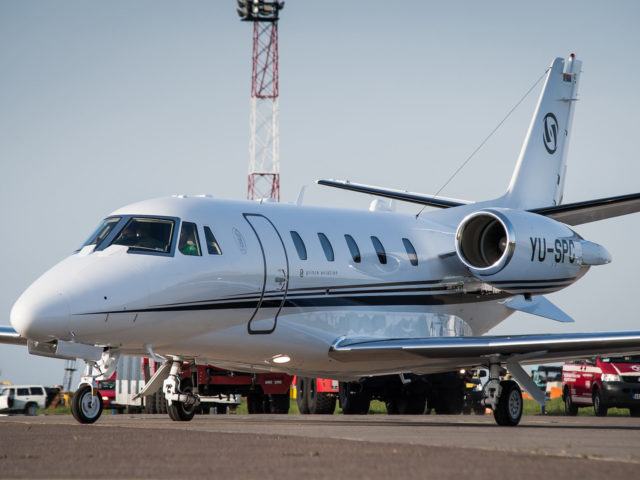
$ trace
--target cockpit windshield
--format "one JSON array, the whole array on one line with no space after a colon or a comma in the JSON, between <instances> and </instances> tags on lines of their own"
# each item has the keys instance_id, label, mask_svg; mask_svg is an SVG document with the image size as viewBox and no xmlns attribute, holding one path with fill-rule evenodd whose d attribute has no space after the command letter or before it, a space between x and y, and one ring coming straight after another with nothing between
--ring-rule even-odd
<instances>
[{"instance_id":1,"label":"cockpit windshield","mask_svg":"<svg viewBox=\"0 0 640 480\"><path fill-rule=\"evenodd\" d=\"M166 219L141 217L132 217L111 244L118 245L129 246L131 250L138 250L165 253L170 253L174 226L174 221Z\"/></svg>"},{"instance_id":2,"label":"cockpit windshield","mask_svg":"<svg viewBox=\"0 0 640 480\"><path fill-rule=\"evenodd\" d=\"M104 239L108 236L118 223L120 221L120 217L110 217L103 220L101 224L98 227L83 244L81 248L90 245L100 245Z\"/></svg>"}]
</instances>

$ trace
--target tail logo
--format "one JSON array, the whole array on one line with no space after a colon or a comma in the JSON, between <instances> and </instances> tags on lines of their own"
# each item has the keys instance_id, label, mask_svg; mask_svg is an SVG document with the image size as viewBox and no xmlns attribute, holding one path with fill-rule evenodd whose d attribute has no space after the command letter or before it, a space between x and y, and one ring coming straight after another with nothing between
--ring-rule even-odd
<instances>
[{"instance_id":1,"label":"tail logo","mask_svg":"<svg viewBox=\"0 0 640 480\"><path fill-rule=\"evenodd\" d=\"M546 149L549 154L554 154L557 148L557 144L558 124L556 117L553 113L548 113L544 118L543 142Z\"/></svg>"}]
</instances>

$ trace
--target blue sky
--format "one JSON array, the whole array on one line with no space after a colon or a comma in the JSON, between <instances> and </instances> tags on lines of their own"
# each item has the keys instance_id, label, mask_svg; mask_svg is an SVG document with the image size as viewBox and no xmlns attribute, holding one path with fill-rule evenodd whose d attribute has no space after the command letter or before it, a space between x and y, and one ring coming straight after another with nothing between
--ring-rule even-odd
<instances>
[{"instance_id":1,"label":"blue sky","mask_svg":"<svg viewBox=\"0 0 640 480\"><path fill-rule=\"evenodd\" d=\"M499 122L556 57L576 54L584 64L570 147L565 202L640 191L636 143L640 106L638 57L640 6L637 2L554 1L358 2L288 0L280 20L280 129L282 201L294 201L301 185L309 185L304 203L367 209L371 198L312 185L318 178L337 178L427 193L435 192ZM239 199L245 197L248 156L251 26L237 19L234 0L177 2L173 0L88 2L65 0L0 1L0 178L1 238L0 324L8 324L11 306L23 290L44 271L77 248L102 218L117 207L142 199L178 193L210 193L217 197ZM576 285L549 298L578 321L566 326L523 314L510 317L494 333L554 332L638 329L634 300L636 272L640 266L635 240L640 232L640 214L578 227L578 233L609 248L615 263L594 269ZM471 200L494 198L505 191L537 98L537 89L441 194ZM63 379L63 361L29 357L21 347L0 346L0 380L57 384ZM402 211L415 211L415 206L401 206Z\"/></svg>"}]
</instances>

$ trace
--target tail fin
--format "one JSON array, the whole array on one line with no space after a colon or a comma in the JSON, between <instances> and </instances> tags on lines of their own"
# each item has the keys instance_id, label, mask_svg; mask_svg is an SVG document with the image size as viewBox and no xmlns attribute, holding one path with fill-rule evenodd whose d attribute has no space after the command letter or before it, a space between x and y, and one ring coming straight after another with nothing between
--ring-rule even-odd
<instances>
[{"instance_id":1,"label":"tail fin","mask_svg":"<svg viewBox=\"0 0 640 480\"><path fill-rule=\"evenodd\" d=\"M507 192L502 198L505 206L522 209L528 209L558 205L562 199L566 168L566 156L581 67L581 63L572 53L569 59L556 58L551 65L532 120Z\"/></svg>"}]
</instances>

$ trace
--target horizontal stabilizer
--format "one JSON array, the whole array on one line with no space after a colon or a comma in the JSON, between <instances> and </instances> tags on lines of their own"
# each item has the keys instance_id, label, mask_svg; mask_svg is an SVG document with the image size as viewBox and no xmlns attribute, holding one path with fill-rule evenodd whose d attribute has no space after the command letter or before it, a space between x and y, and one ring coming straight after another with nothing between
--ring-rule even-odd
<instances>
[{"instance_id":1,"label":"horizontal stabilizer","mask_svg":"<svg viewBox=\"0 0 640 480\"><path fill-rule=\"evenodd\" d=\"M631 194L562 205L534 209L530 210L531 212L548 217L569 225L578 225L615 217L635 213L640 211L640 193Z\"/></svg>"},{"instance_id":2,"label":"horizontal stabilizer","mask_svg":"<svg viewBox=\"0 0 640 480\"><path fill-rule=\"evenodd\" d=\"M546 318L560 322L567 323L574 322L574 320L551 302L542 296L537 296L527 299L522 295L518 295L509 299L504 302L505 306L511 309L528 313Z\"/></svg>"},{"instance_id":3,"label":"horizontal stabilizer","mask_svg":"<svg viewBox=\"0 0 640 480\"><path fill-rule=\"evenodd\" d=\"M423 365L427 366L434 360L449 367L457 366L461 368L486 365L490 356L497 356L508 362L509 358L517 359L522 364L544 363L589 357L594 355L635 354L640 353L640 331L630 332L607 332L572 334L544 334L509 336L428 337L422 338L387 339L373 338L338 338L329 350L329 357L344 362L361 362L386 360L392 363L401 361L418 369Z\"/></svg>"},{"instance_id":4,"label":"horizontal stabilizer","mask_svg":"<svg viewBox=\"0 0 640 480\"><path fill-rule=\"evenodd\" d=\"M352 183L348 181L326 180L318 180L316 184L327 186L369 194L402 201L440 208L449 208L468 204L473 202L426 195L422 194L403 191L374 186Z\"/></svg>"},{"instance_id":5,"label":"horizontal stabilizer","mask_svg":"<svg viewBox=\"0 0 640 480\"><path fill-rule=\"evenodd\" d=\"M0 343L4 344L23 345L27 345L27 339L23 337L14 329L10 326L0 326Z\"/></svg>"}]
</instances>

